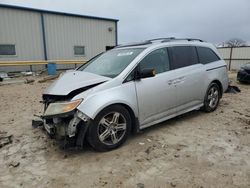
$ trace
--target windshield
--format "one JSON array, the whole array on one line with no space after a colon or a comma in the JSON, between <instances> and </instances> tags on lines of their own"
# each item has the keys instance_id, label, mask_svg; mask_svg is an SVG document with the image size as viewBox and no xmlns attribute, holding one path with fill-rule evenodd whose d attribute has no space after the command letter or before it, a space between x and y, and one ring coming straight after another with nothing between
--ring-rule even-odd
<instances>
[{"instance_id":1,"label":"windshield","mask_svg":"<svg viewBox=\"0 0 250 188\"><path fill-rule=\"evenodd\" d=\"M144 48L135 48L131 49L115 49L102 54L91 60L85 65L84 65L78 69L78 70L92 73L108 77L113 78L120 74L135 58L136 56L144 50Z\"/></svg>"}]
</instances>

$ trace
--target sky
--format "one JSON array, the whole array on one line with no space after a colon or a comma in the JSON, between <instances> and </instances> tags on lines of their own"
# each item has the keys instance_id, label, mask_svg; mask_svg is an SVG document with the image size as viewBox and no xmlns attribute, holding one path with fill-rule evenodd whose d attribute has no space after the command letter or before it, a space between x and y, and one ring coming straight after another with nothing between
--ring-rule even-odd
<instances>
[{"instance_id":1,"label":"sky","mask_svg":"<svg viewBox=\"0 0 250 188\"><path fill-rule=\"evenodd\" d=\"M218 44L232 38L239 38L245 41L250 41L250 0L101 0L17 0L0 0L0 4L8 4L28 7L72 13L95 16L119 19L118 26L118 43L123 43L140 41L152 38L165 37L186 37L199 38L213 43Z\"/></svg>"}]
</instances>

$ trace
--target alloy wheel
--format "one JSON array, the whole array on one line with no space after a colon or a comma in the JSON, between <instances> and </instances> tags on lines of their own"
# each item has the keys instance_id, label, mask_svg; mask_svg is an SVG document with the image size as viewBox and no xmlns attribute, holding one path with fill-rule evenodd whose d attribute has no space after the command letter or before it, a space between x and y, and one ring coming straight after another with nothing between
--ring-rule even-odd
<instances>
[{"instance_id":1,"label":"alloy wheel","mask_svg":"<svg viewBox=\"0 0 250 188\"><path fill-rule=\"evenodd\" d=\"M212 109L216 107L219 99L219 92L217 87L213 86L214 87L211 87L208 93L207 100L209 107L212 108Z\"/></svg>"},{"instance_id":2,"label":"alloy wheel","mask_svg":"<svg viewBox=\"0 0 250 188\"><path fill-rule=\"evenodd\" d=\"M126 132L127 127L126 123L127 123L125 118L121 113L117 112L112 112L102 117L98 125L97 133L98 133L99 140L104 144L109 145L113 145L119 142L124 136Z\"/></svg>"}]
</instances>

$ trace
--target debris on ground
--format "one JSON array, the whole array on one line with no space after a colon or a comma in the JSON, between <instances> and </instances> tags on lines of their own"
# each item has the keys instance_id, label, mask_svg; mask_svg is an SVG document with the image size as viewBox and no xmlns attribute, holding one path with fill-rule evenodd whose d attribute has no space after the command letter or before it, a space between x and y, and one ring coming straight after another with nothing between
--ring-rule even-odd
<instances>
[{"instance_id":1,"label":"debris on ground","mask_svg":"<svg viewBox=\"0 0 250 188\"><path fill-rule=\"evenodd\" d=\"M145 150L145 153L150 154L150 153L152 149L153 148L149 147Z\"/></svg>"},{"instance_id":2,"label":"debris on ground","mask_svg":"<svg viewBox=\"0 0 250 188\"><path fill-rule=\"evenodd\" d=\"M6 85L17 84L21 84L25 83L25 80L15 80L17 79L13 80L3 81L0 83L0 87L2 85Z\"/></svg>"},{"instance_id":3,"label":"debris on ground","mask_svg":"<svg viewBox=\"0 0 250 188\"><path fill-rule=\"evenodd\" d=\"M171 187L176 187L176 183L171 182L171 184L170 182Z\"/></svg>"},{"instance_id":4,"label":"debris on ground","mask_svg":"<svg viewBox=\"0 0 250 188\"><path fill-rule=\"evenodd\" d=\"M8 80L2 80L4 81L0 82L0 86L5 85L20 84L29 84L34 82L36 80L30 79L10 79Z\"/></svg>"},{"instance_id":5,"label":"debris on ground","mask_svg":"<svg viewBox=\"0 0 250 188\"><path fill-rule=\"evenodd\" d=\"M2 82L4 80L9 79L9 78L8 74L4 72L0 72L0 82Z\"/></svg>"},{"instance_id":6,"label":"debris on ground","mask_svg":"<svg viewBox=\"0 0 250 188\"><path fill-rule=\"evenodd\" d=\"M22 72L20 73L24 76L30 76L34 75L34 73L30 71L25 71L27 72Z\"/></svg>"},{"instance_id":7,"label":"debris on ground","mask_svg":"<svg viewBox=\"0 0 250 188\"><path fill-rule=\"evenodd\" d=\"M40 80L38 80L38 83L42 83L56 79L60 76L58 75L54 75L56 76L49 76L44 78Z\"/></svg>"},{"instance_id":8,"label":"debris on ground","mask_svg":"<svg viewBox=\"0 0 250 188\"><path fill-rule=\"evenodd\" d=\"M9 144L12 143L12 135L8 135L7 132L1 132L0 130L0 148L4 147L4 146Z\"/></svg>"},{"instance_id":9,"label":"debris on ground","mask_svg":"<svg viewBox=\"0 0 250 188\"><path fill-rule=\"evenodd\" d=\"M32 79L26 79L26 82L24 83L28 84L32 83L36 80Z\"/></svg>"},{"instance_id":10,"label":"debris on ground","mask_svg":"<svg viewBox=\"0 0 250 188\"><path fill-rule=\"evenodd\" d=\"M9 165L10 167L14 167L15 168L19 166L20 164L20 162L18 162L12 161Z\"/></svg>"},{"instance_id":11,"label":"debris on ground","mask_svg":"<svg viewBox=\"0 0 250 188\"><path fill-rule=\"evenodd\" d=\"M137 188L144 188L145 187L143 183L138 183L137 186Z\"/></svg>"},{"instance_id":12,"label":"debris on ground","mask_svg":"<svg viewBox=\"0 0 250 188\"><path fill-rule=\"evenodd\" d=\"M35 128L36 128L43 125L43 121L40 119L33 119L32 122L32 127Z\"/></svg>"},{"instance_id":13,"label":"debris on ground","mask_svg":"<svg viewBox=\"0 0 250 188\"><path fill-rule=\"evenodd\" d=\"M46 70L47 72L47 69L43 69L43 70L36 72L36 74L34 75L38 76L45 72Z\"/></svg>"},{"instance_id":14,"label":"debris on ground","mask_svg":"<svg viewBox=\"0 0 250 188\"><path fill-rule=\"evenodd\" d=\"M226 91L224 92L227 93L231 93L235 94L239 92L240 92L242 91L238 88L240 87L234 86L229 85Z\"/></svg>"},{"instance_id":15,"label":"debris on ground","mask_svg":"<svg viewBox=\"0 0 250 188\"><path fill-rule=\"evenodd\" d=\"M19 72L9 72L8 74L9 78L16 78L24 76Z\"/></svg>"},{"instance_id":16,"label":"debris on ground","mask_svg":"<svg viewBox=\"0 0 250 188\"><path fill-rule=\"evenodd\" d=\"M0 72L0 78L8 78L8 74L4 72Z\"/></svg>"},{"instance_id":17,"label":"debris on ground","mask_svg":"<svg viewBox=\"0 0 250 188\"><path fill-rule=\"evenodd\" d=\"M174 155L175 158L179 158L181 156L177 154Z\"/></svg>"}]
</instances>

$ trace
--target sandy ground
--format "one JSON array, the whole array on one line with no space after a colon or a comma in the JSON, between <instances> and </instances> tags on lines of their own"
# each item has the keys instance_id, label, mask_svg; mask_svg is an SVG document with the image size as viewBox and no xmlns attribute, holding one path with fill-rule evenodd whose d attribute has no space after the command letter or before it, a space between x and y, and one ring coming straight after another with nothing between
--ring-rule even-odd
<instances>
[{"instance_id":1,"label":"sandy ground","mask_svg":"<svg viewBox=\"0 0 250 188\"><path fill-rule=\"evenodd\" d=\"M0 131L13 135L13 142L0 149L0 187L200 187L250 187L250 85L243 85L236 83L243 92L236 94L225 94L217 110L209 114L198 111L192 112L160 124L145 130L141 133L131 136L121 148L110 152L102 153L95 152L88 145L81 151L62 151L55 142L47 137L41 129L35 129L30 126L34 114L42 112L42 106L39 102L41 98L41 93L49 83L36 83L0 86ZM230 74L231 78L235 79L235 74ZM16 163L17 168L10 165Z\"/></svg>"}]
</instances>

